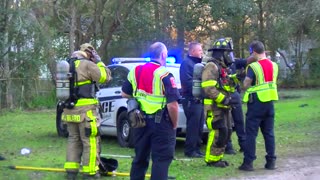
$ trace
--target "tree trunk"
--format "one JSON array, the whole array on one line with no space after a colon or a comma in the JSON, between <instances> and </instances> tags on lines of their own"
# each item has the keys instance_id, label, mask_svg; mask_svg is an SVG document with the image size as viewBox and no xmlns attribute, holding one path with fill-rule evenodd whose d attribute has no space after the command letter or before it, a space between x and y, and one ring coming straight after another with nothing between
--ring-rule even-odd
<instances>
[{"instance_id":1,"label":"tree trunk","mask_svg":"<svg viewBox=\"0 0 320 180\"><path fill-rule=\"evenodd\" d=\"M74 50L75 50L75 35L76 37L75 31L77 26L76 25L76 13L75 0L72 0L70 7L71 15L71 19L70 17L71 23L70 27L69 40L69 54L71 55Z\"/></svg>"}]
</instances>

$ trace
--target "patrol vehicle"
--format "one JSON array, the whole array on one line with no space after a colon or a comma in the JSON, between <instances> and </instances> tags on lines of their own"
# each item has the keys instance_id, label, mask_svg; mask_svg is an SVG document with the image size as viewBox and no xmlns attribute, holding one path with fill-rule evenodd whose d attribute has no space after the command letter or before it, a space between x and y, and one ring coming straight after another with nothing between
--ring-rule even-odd
<instances>
[{"instance_id":1,"label":"patrol vehicle","mask_svg":"<svg viewBox=\"0 0 320 180\"><path fill-rule=\"evenodd\" d=\"M127 105L126 103L127 99L121 97L121 89L122 85L127 78L129 71L134 67L145 63L151 60L147 58L114 58L111 65L108 65L108 67L111 71L112 76L112 80L105 84L100 85L100 90L96 94L99 100L100 104L100 110L101 121L100 134L110 136L116 136L118 141L119 145L123 147L133 147L132 136L130 132L130 128L128 119L127 114ZM167 60L167 69L174 75L178 89L181 89L181 85L180 81L179 72L180 64L174 63L175 59L170 57ZM179 118L177 130L177 137L184 137L186 130L186 118L181 104L179 102ZM67 137L68 135L65 124L61 121L61 117L63 110L58 104L57 108L56 121L56 125L57 131L59 136ZM203 140L206 141L208 129L204 123L204 131Z\"/></svg>"}]
</instances>

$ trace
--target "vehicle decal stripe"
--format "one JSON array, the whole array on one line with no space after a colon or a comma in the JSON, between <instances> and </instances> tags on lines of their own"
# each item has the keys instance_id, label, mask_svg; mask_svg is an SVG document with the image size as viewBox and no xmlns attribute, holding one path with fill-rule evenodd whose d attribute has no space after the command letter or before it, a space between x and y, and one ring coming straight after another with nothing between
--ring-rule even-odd
<instances>
[{"instance_id":1,"label":"vehicle decal stripe","mask_svg":"<svg viewBox=\"0 0 320 180\"><path fill-rule=\"evenodd\" d=\"M98 99L100 102L103 101L112 100L116 99L120 99L123 97L121 96L111 96L107 97L98 97Z\"/></svg>"}]
</instances>

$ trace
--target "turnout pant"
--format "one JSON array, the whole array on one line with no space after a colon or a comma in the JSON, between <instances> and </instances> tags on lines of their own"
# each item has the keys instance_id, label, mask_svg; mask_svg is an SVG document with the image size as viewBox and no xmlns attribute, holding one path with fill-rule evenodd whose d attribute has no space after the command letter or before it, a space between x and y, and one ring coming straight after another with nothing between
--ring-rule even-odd
<instances>
[{"instance_id":1,"label":"turnout pant","mask_svg":"<svg viewBox=\"0 0 320 180\"><path fill-rule=\"evenodd\" d=\"M205 162L209 163L212 162L216 162L222 159L223 157L226 145L230 137L232 130L231 126L231 122L230 109L224 109L215 107L211 110L206 111L206 121L209 131L208 139L205 156Z\"/></svg>"},{"instance_id":2,"label":"turnout pant","mask_svg":"<svg viewBox=\"0 0 320 180\"><path fill-rule=\"evenodd\" d=\"M100 140L100 137L98 131L98 116L96 110L89 110L84 113L80 114L79 115L82 121L78 123L74 122L67 122L67 129L69 134L68 138L66 162L64 166L67 172L78 172L81 164L82 164L82 170L84 174L92 175L96 174L99 169Z\"/></svg>"}]
</instances>

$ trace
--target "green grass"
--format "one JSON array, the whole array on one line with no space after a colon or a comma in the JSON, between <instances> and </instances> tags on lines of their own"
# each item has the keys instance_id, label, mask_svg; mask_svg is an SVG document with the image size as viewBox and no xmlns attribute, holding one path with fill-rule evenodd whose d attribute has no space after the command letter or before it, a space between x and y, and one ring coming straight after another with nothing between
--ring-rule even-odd
<instances>
[{"instance_id":1,"label":"green grass","mask_svg":"<svg viewBox=\"0 0 320 180\"><path fill-rule=\"evenodd\" d=\"M11 165L39 167L62 168L65 160L67 139L58 137L55 128L55 110L43 110L39 111L26 111L0 112L0 154L7 159L0 162L0 179L10 179L14 180L37 179L49 180L54 179L64 179L65 173L41 171L19 170L12 170L7 167ZM320 144L320 90L287 90L285 91L280 91L280 100L275 105L276 113L275 124L276 144L278 159L278 166L281 166L281 160L286 158L304 153L312 153L319 150ZM176 160L171 163L169 175L174 176L179 180L195 180L218 179L232 177L245 176L248 174L237 171L237 167L241 164L243 156L240 152L235 155L225 155L225 159L231 164L228 168L223 169L219 168L206 167L203 159L194 159L191 161ZM124 148L120 148L115 137L102 137L102 154L130 155L134 155L133 149ZM264 158L265 154L264 147L264 142L260 132L257 141L257 159L254 163L255 168L259 170L247 175L263 173ZM128 158L116 158L119 162L119 166L116 172L129 172L132 159ZM183 147L184 141L180 139L177 141L176 152L177 158L184 158L183 153ZM31 153L25 156L20 154L20 150L25 147L31 149ZM236 149L239 149L235 133L232 137ZM118 177L115 179L130 179L127 177ZM246 108L244 104L244 113ZM148 173L150 173L149 167Z\"/></svg>"}]
</instances>

